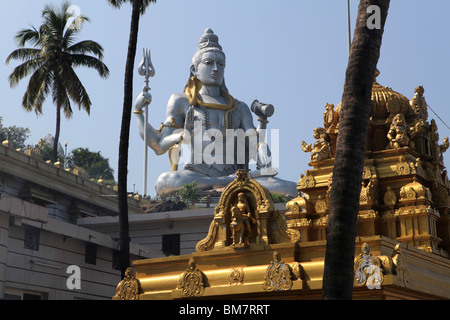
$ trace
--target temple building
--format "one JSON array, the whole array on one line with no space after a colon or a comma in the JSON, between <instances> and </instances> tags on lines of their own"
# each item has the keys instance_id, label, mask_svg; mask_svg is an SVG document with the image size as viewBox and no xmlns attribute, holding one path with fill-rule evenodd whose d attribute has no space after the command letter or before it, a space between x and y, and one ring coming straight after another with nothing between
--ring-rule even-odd
<instances>
[{"instance_id":1,"label":"temple building","mask_svg":"<svg viewBox=\"0 0 450 320\"><path fill-rule=\"evenodd\" d=\"M238 170L236 179L224 189L218 205L214 210L206 237L196 244L195 252L176 256L136 260L124 279L117 285L115 299L321 299L329 208L329 199L334 161L336 140L339 133L339 121L340 105L326 104L323 123L313 131L315 142L309 144L303 141L300 147L311 154L310 168L298 177L298 197L288 202L284 210L275 209L271 195L267 189L251 178L245 170ZM435 120L429 120L423 87L417 87L411 100L395 91L378 83L375 76L372 93L372 113L369 126L358 217L354 272L354 299L450 299L450 236L449 181L442 157L449 146L448 137L440 141Z\"/></svg>"},{"instance_id":2,"label":"temple building","mask_svg":"<svg viewBox=\"0 0 450 320\"><path fill-rule=\"evenodd\" d=\"M116 283L120 280L118 257L119 239L77 223L79 219L90 217L117 217L117 191L99 181L91 179L81 167L73 170L65 169L61 162L49 163L44 161L38 150L30 148L24 151L13 149L7 139L0 144L0 300L38 300L109 299L114 295ZM130 245L131 259L137 259L153 257L159 252L138 244L133 241ZM139 203L136 199L129 197L129 214L140 214Z\"/></svg>"}]
</instances>

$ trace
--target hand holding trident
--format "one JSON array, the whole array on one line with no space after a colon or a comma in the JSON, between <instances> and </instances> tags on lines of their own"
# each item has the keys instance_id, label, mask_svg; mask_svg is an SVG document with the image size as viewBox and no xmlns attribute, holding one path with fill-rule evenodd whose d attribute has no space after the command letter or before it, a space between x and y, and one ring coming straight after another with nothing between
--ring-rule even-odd
<instances>
[{"instance_id":1,"label":"hand holding trident","mask_svg":"<svg viewBox=\"0 0 450 320\"><path fill-rule=\"evenodd\" d=\"M148 156L147 135L148 113L148 106L152 100L151 95L148 91L150 90L149 85L149 78L155 76L155 70L152 64L150 54L150 50L143 49L143 57L141 61L138 66L138 72L140 75L145 77L145 85L142 92L139 96L136 102L136 106L141 104L140 108L145 107L145 113L144 144L144 189L144 195L147 195L147 162Z\"/></svg>"}]
</instances>

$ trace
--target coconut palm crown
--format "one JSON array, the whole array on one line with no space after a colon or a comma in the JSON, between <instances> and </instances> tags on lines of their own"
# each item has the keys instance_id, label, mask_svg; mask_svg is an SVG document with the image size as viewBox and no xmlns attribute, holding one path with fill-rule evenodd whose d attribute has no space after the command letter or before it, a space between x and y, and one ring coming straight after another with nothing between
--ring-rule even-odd
<instances>
[{"instance_id":1,"label":"coconut palm crown","mask_svg":"<svg viewBox=\"0 0 450 320\"><path fill-rule=\"evenodd\" d=\"M59 9L47 4L42 12L43 23L38 29L34 27L20 30L15 37L18 42L18 49L14 50L6 59L6 65L13 59L24 62L13 70L9 77L10 86L14 89L22 79L30 76L27 88L22 100L22 106L29 112L34 110L38 115L42 113L43 104L47 96L51 94L53 102L56 107L57 113L55 141L53 153L53 161L56 161L60 128L61 110L66 118L71 118L73 112L71 102L76 104L80 110L84 109L90 115L91 101L85 88L74 70L75 67L86 67L95 69L102 78L106 78L110 75L107 66L102 62L103 56L103 49L101 45L91 40L76 42L75 37L80 31L85 21L90 21L87 17L80 15L75 18L70 11L70 2L64 2ZM24 48L28 43L33 48Z\"/></svg>"}]
</instances>

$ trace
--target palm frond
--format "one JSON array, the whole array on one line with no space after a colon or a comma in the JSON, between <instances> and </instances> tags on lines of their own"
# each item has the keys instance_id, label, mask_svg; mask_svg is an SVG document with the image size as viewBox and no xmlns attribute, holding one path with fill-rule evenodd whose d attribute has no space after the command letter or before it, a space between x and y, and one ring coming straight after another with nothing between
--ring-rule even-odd
<instances>
[{"instance_id":1,"label":"palm frond","mask_svg":"<svg viewBox=\"0 0 450 320\"><path fill-rule=\"evenodd\" d=\"M68 92L62 81L61 77L57 75L55 75L53 79L52 92L53 103L57 106L58 109L63 109L66 118L70 119L72 115L73 112L71 106L70 99L68 95Z\"/></svg>"},{"instance_id":2,"label":"palm frond","mask_svg":"<svg viewBox=\"0 0 450 320\"><path fill-rule=\"evenodd\" d=\"M33 110L38 114L42 114L42 107L46 97L50 91L51 80L53 73L49 71L46 65L43 65L33 73L28 84L27 89L24 95L22 102L22 106L29 112Z\"/></svg>"},{"instance_id":3,"label":"palm frond","mask_svg":"<svg viewBox=\"0 0 450 320\"><path fill-rule=\"evenodd\" d=\"M32 25L32 29L23 29L16 33L15 40L17 41L17 45L20 47L24 47L27 43L29 43L34 46L39 46L41 43L41 36L39 31L35 29Z\"/></svg>"},{"instance_id":4,"label":"palm frond","mask_svg":"<svg viewBox=\"0 0 450 320\"><path fill-rule=\"evenodd\" d=\"M156 3L157 0L142 0L141 10L140 8L141 15L142 15L146 12L147 6L148 8L151 3Z\"/></svg>"},{"instance_id":5,"label":"palm frond","mask_svg":"<svg viewBox=\"0 0 450 320\"><path fill-rule=\"evenodd\" d=\"M80 54L71 54L70 57L72 64L72 66L76 67L81 66L96 69L99 74L102 78L107 78L109 75L109 70L107 66L100 60L94 57L86 55Z\"/></svg>"},{"instance_id":6,"label":"palm frond","mask_svg":"<svg viewBox=\"0 0 450 320\"><path fill-rule=\"evenodd\" d=\"M40 56L41 49L25 48L15 49L12 53L11 52L8 56L5 63L8 64L12 59L25 61L30 60L38 59Z\"/></svg>"},{"instance_id":7,"label":"palm frond","mask_svg":"<svg viewBox=\"0 0 450 320\"><path fill-rule=\"evenodd\" d=\"M78 104L79 109L84 109L90 115L91 100L86 90L78 77L73 69L69 64L65 63L61 69L61 73L58 74L58 78L59 78L67 93L71 100ZM66 110L63 111L66 113Z\"/></svg>"},{"instance_id":8,"label":"palm frond","mask_svg":"<svg viewBox=\"0 0 450 320\"><path fill-rule=\"evenodd\" d=\"M152 3L156 3L156 0L138 0L140 1L139 6L140 4L140 12L142 16L145 12L147 7ZM128 3L132 4L132 0L108 0L109 4L115 8L121 8L121 6L126 2L130 2Z\"/></svg>"},{"instance_id":9,"label":"palm frond","mask_svg":"<svg viewBox=\"0 0 450 320\"><path fill-rule=\"evenodd\" d=\"M8 78L10 85L11 89L17 86L20 81L21 80L26 77L32 73L44 63L44 62L45 61L40 58L36 58L38 59L34 59L26 61L20 65L15 68Z\"/></svg>"},{"instance_id":10,"label":"palm frond","mask_svg":"<svg viewBox=\"0 0 450 320\"><path fill-rule=\"evenodd\" d=\"M95 55L100 59L103 59L103 48L101 45L94 41L90 40L85 40L87 41L82 41L75 44L67 48L66 49L65 51L70 53L77 54L82 54L91 53Z\"/></svg>"},{"instance_id":11,"label":"palm frond","mask_svg":"<svg viewBox=\"0 0 450 320\"><path fill-rule=\"evenodd\" d=\"M126 2L130 2L130 0L109 0L107 1L111 4L110 5L116 8L121 8L122 5Z\"/></svg>"}]
</instances>

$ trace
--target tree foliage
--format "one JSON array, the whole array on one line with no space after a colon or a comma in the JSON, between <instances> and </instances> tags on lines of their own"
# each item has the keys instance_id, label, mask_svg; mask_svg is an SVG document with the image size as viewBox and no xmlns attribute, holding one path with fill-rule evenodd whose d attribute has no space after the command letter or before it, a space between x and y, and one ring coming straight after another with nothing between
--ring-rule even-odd
<instances>
[{"instance_id":1,"label":"tree foliage","mask_svg":"<svg viewBox=\"0 0 450 320\"><path fill-rule=\"evenodd\" d=\"M7 127L3 127L2 120L3 120L1 116L0 117L0 142L4 142L7 138L9 142L14 148L19 148L24 149L25 147L25 141L29 138L30 132L29 128L18 127L14 125L12 126Z\"/></svg>"},{"instance_id":2,"label":"tree foliage","mask_svg":"<svg viewBox=\"0 0 450 320\"><path fill-rule=\"evenodd\" d=\"M70 3L65 1L59 9L47 4L42 12L43 21L39 28L33 27L18 31L15 38L18 42L19 48L13 51L6 59L6 65L12 60L19 60L23 62L13 70L9 77L10 87L16 87L21 80L30 76L27 88L22 100L22 106L29 112L34 110L38 115L42 113L43 103L50 94L56 109L56 131L53 149L53 161L56 161L59 136L61 110L66 118L71 118L73 111L71 102L75 103L79 109L83 109L89 114L92 103L86 90L73 68L82 66L95 69L102 78L109 77L109 71L106 65L102 62L103 56L103 48L96 42L90 40L75 42L75 37L79 32L84 22L89 21L87 17L80 15L76 20L76 28L68 24L72 15L69 11ZM28 44L32 45L32 48L24 48Z\"/></svg>"},{"instance_id":3,"label":"tree foliage","mask_svg":"<svg viewBox=\"0 0 450 320\"><path fill-rule=\"evenodd\" d=\"M183 201L190 202L192 203L196 201L198 197L199 191L195 188L197 187L197 183L198 182L194 181L191 183L185 184L179 189L178 193Z\"/></svg>"},{"instance_id":4,"label":"tree foliage","mask_svg":"<svg viewBox=\"0 0 450 320\"><path fill-rule=\"evenodd\" d=\"M68 162L69 168L73 169L76 166L84 169L88 174L91 178L107 180L114 180L114 175L113 177L114 170L110 167L108 159L103 157L100 151L96 152L92 152L87 148L79 148L72 150L67 160Z\"/></svg>"}]
</instances>

